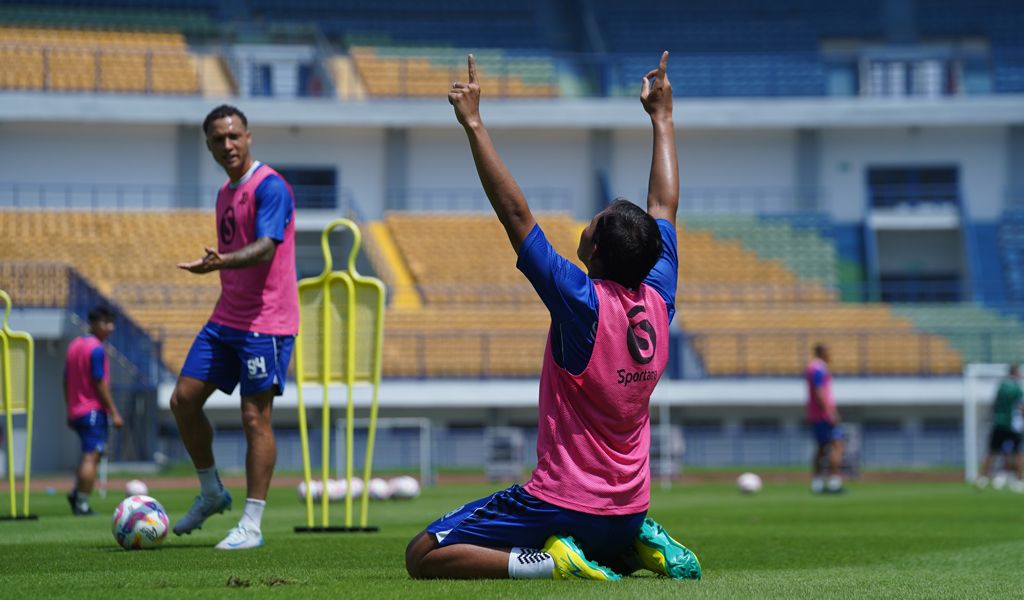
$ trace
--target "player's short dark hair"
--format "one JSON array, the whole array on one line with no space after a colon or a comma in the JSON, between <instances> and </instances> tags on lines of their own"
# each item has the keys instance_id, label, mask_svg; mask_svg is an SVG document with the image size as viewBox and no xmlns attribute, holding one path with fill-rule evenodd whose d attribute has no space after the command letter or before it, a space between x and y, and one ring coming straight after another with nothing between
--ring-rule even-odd
<instances>
[{"instance_id":1,"label":"player's short dark hair","mask_svg":"<svg viewBox=\"0 0 1024 600\"><path fill-rule=\"evenodd\" d=\"M241 110L232 105L223 104L213 109L205 118L203 124L203 129L204 135L208 134L208 129L214 121L224 118L233 116L237 116L247 128L248 124L247 118Z\"/></svg>"},{"instance_id":2,"label":"player's short dark hair","mask_svg":"<svg viewBox=\"0 0 1024 600\"><path fill-rule=\"evenodd\" d=\"M596 224L593 239L602 268L602 276L629 288L637 288L647 276L658 260L662 252L662 243L660 231L655 219L640 207L623 198L617 198Z\"/></svg>"},{"instance_id":3,"label":"player's short dark hair","mask_svg":"<svg viewBox=\"0 0 1024 600\"><path fill-rule=\"evenodd\" d=\"M88 312L88 323L107 322L112 322L115 320L116 316L115 312L110 308L106 306L96 306Z\"/></svg>"},{"instance_id":4,"label":"player's short dark hair","mask_svg":"<svg viewBox=\"0 0 1024 600\"><path fill-rule=\"evenodd\" d=\"M819 342L814 345L813 351L814 355L818 357L822 357L827 351L827 345L821 342Z\"/></svg>"}]
</instances>

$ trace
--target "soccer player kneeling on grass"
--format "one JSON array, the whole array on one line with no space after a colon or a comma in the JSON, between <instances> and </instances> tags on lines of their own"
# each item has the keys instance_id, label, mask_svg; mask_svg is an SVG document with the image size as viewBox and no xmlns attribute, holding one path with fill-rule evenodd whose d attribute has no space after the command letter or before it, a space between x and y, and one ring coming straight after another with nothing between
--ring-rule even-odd
<instances>
[{"instance_id":1,"label":"soccer player kneeling on grass","mask_svg":"<svg viewBox=\"0 0 1024 600\"><path fill-rule=\"evenodd\" d=\"M588 274L555 252L535 220L520 189L501 160L479 115L480 92L473 55L469 55L469 81L453 83L448 97L466 133L482 185L518 256L518 268L526 275L549 310L552 319L540 382L537 468L525 486L517 485L459 507L433 522L410 542L406 551L406 568L413 578L538 578L615 580L642 567L676 579L699 578L702 572L696 556L645 515L649 506L649 398L668 361L668 326L673 316L678 266L675 219L678 203L678 172L672 115L672 90L666 74L667 51L656 69L644 76L640 98L653 123L654 143L647 211L621 198L595 216L582 233L577 253Z\"/></svg>"}]
</instances>

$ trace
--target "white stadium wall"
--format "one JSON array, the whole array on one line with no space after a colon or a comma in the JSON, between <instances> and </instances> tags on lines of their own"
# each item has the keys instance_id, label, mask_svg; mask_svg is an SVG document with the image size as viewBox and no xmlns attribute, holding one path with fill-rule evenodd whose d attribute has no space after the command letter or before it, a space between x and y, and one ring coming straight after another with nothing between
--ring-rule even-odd
<instances>
[{"instance_id":1,"label":"white stadium wall","mask_svg":"<svg viewBox=\"0 0 1024 600\"><path fill-rule=\"evenodd\" d=\"M898 127L859 129L825 129L821 137L821 183L828 192L826 202L828 211L839 222L856 222L865 218L867 171L868 167L946 165L959 167L961 192L969 214L973 219L994 220L1002 210L1008 175L1006 165L1007 131L1005 127L980 126L938 127L925 128L902 126Z\"/></svg>"},{"instance_id":2,"label":"white stadium wall","mask_svg":"<svg viewBox=\"0 0 1024 600\"><path fill-rule=\"evenodd\" d=\"M687 130L685 114L677 118L677 145L680 168L680 184L684 192L689 188L726 188L749 187L790 189L795 185L795 130ZM615 137L614 160L611 179L614 193L625 196L642 204L645 199L650 168L651 148L651 133L647 130L628 130L618 132ZM685 197L683 209L692 208L685 205Z\"/></svg>"},{"instance_id":3,"label":"white stadium wall","mask_svg":"<svg viewBox=\"0 0 1024 600\"><path fill-rule=\"evenodd\" d=\"M68 182L72 183L109 184L113 183L164 186L175 185L176 149L175 127L171 125L149 124L39 122L20 123L0 121L0 182L7 184L15 183Z\"/></svg>"},{"instance_id":4,"label":"white stadium wall","mask_svg":"<svg viewBox=\"0 0 1024 600\"><path fill-rule=\"evenodd\" d=\"M572 207L592 206L593 176L588 160L587 131L576 129L520 129L494 128L491 132L493 140L505 163L521 187L528 192L532 189L555 189L567 192ZM466 137L461 128L454 124L450 129L412 129L409 134L407 183L411 189L432 189L481 190Z\"/></svg>"}]
</instances>

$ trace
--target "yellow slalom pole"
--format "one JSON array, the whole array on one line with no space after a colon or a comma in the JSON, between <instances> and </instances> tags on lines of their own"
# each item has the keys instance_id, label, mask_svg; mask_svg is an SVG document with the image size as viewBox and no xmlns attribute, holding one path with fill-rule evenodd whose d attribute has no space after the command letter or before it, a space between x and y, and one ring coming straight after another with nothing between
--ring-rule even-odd
<instances>
[{"instance_id":1,"label":"yellow slalom pole","mask_svg":"<svg viewBox=\"0 0 1024 600\"><path fill-rule=\"evenodd\" d=\"M346 468L347 490L345 501L345 527L352 528L352 487L354 440L354 396L355 374L355 335L356 315L355 306L356 300L354 284L349 276L344 278L348 298L346 313L347 326L346 331L346 378L347 395L346 418ZM358 245L358 233L355 233L356 237L354 244ZM364 496L366 491L364 481Z\"/></svg>"},{"instance_id":2,"label":"yellow slalom pole","mask_svg":"<svg viewBox=\"0 0 1024 600\"><path fill-rule=\"evenodd\" d=\"M372 376L373 390L370 411L367 445L364 468L364 477L367 487L362 498L360 526L366 528L368 524L369 497L368 488L371 473L375 443L376 425L378 413L378 404L382 365L383 321L385 298L384 288L377 282L373 282L379 292L375 323L376 327L374 339L374 360ZM350 265L350 269L354 270L354 266Z\"/></svg>"},{"instance_id":3,"label":"yellow slalom pole","mask_svg":"<svg viewBox=\"0 0 1024 600\"><path fill-rule=\"evenodd\" d=\"M323 487L321 501L322 527L329 527L329 502L328 493L330 436L331 432L329 398L329 386L331 377L330 358L330 337L331 333L330 318L331 295L329 278L325 277L323 283L323 305L321 313L322 323L321 333L322 337L321 382L323 395L322 414L322 483Z\"/></svg>"},{"instance_id":4,"label":"yellow slalom pole","mask_svg":"<svg viewBox=\"0 0 1024 600\"><path fill-rule=\"evenodd\" d=\"M304 378L303 339L301 331L296 339L296 378L298 411L301 446L303 461L303 472L306 492L305 497L306 519L307 527L312 528L314 524L312 488L311 483L311 465L306 411L303 392Z\"/></svg>"},{"instance_id":5,"label":"yellow slalom pole","mask_svg":"<svg viewBox=\"0 0 1024 600\"><path fill-rule=\"evenodd\" d=\"M16 500L16 483L14 469L13 419L11 372L11 361L10 350L6 331L0 330L0 344L2 353L4 386L4 404L6 427L6 445L10 503L10 515L13 519L17 515ZM10 304L8 300L7 314L10 310ZM6 323L6 313L3 321Z\"/></svg>"},{"instance_id":6,"label":"yellow slalom pole","mask_svg":"<svg viewBox=\"0 0 1024 600\"><path fill-rule=\"evenodd\" d=\"M2 365L4 408L6 427L6 447L10 502L10 517L15 518L17 514L16 499L16 482L14 470L13 415L13 389L11 371L11 356L7 324L12 308L12 301L9 295L4 291L0 289L0 299L4 300L5 306L2 321L0 321L0 357Z\"/></svg>"},{"instance_id":7,"label":"yellow slalom pole","mask_svg":"<svg viewBox=\"0 0 1024 600\"><path fill-rule=\"evenodd\" d=\"M28 336L28 350L26 364L27 376L26 389L26 436L25 459L23 478L23 515L29 518L29 492L31 477L31 454L33 435L34 367L34 340Z\"/></svg>"}]
</instances>

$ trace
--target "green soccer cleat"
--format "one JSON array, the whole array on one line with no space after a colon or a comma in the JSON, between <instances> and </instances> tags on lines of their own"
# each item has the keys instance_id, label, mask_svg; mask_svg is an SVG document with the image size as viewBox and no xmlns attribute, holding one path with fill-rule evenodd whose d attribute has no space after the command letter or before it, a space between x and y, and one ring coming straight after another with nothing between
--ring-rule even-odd
<instances>
[{"instance_id":1,"label":"green soccer cleat","mask_svg":"<svg viewBox=\"0 0 1024 600\"><path fill-rule=\"evenodd\" d=\"M702 570L697 556L690 550L671 537L660 524L650 518L646 518L637 537L634 539L633 546L643 567L657 574L676 579L688 579L701 580Z\"/></svg>"},{"instance_id":2,"label":"green soccer cleat","mask_svg":"<svg viewBox=\"0 0 1024 600\"><path fill-rule=\"evenodd\" d=\"M617 581L622 578L613 571L587 559L584 555L571 536L552 536L547 539L542 550L551 556L555 564L552 574L552 578L558 580L572 580L577 579L607 581Z\"/></svg>"}]
</instances>

